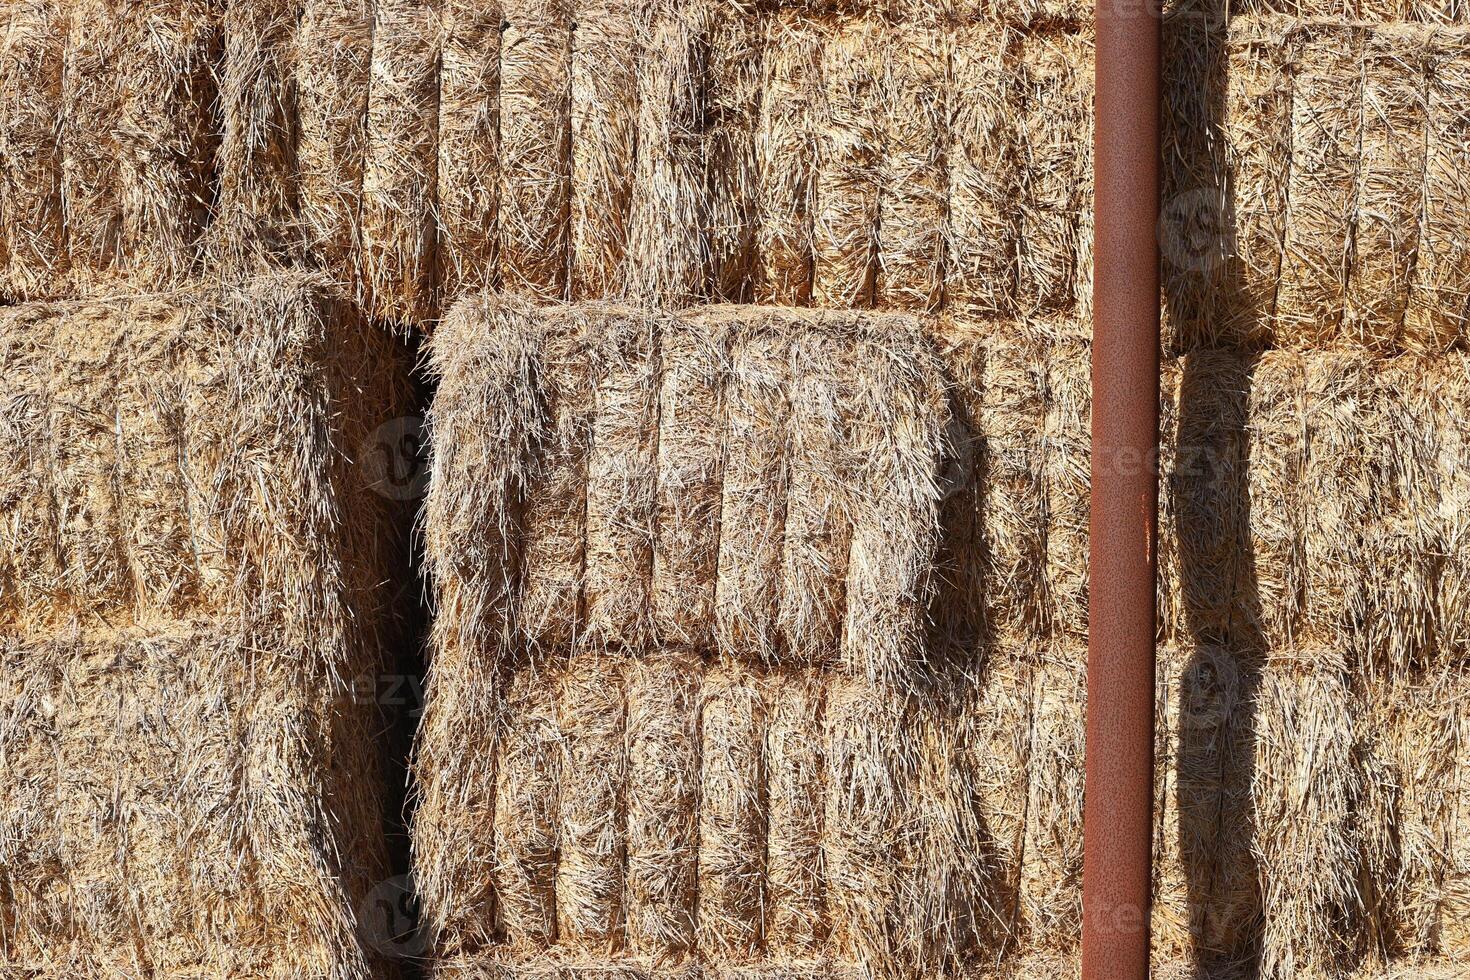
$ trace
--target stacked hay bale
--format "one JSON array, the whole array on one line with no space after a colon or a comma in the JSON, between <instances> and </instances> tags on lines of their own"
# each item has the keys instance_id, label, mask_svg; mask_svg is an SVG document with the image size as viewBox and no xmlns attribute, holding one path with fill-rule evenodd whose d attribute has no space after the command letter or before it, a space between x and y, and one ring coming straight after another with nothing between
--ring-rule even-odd
<instances>
[{"instance_id":1,"label":"stacked hay bale","mask_svg":"<svg viewBox=\"0 0 1470 980\"><path fill-rule=\"evenodd\" d=\"M1457 11L1296 9L1179 16L1169 27L1166 72L1166 184L1163 226L1168 329L1177 379L1164 396L1175 444L1167 469L1160 573L1168 584L1162 627L1202 645L1184 664L1160 729L1175 781L1161 783L1196 829L1161 822L1188 862L1175 887L1166 886L1154 921L1186 926L1160 957L1270 977L1371 975L1409 969L1464 970L1464 707L1468 682L1458 649L1459 484L1464 470L1457 434L1466 405L1464 338L1465 212L1456 206L1470 158L1459 133L1465 110L1457 88L1469 65L1463 27L1428 22L1463 18Z\"/></svg>"},{"instance_id":2,"label":"stacked hay bale","mask_svg":"<svg viewBox=\"0 0 1470 980\"><path fill-rule=\"evenodd\" d=\"M439 609L418 767L422 800L415 823L416 862L440 973L477 977L503 968L535 975L558 964L587 969L845 972L898 977L958 975L978 964L998 932L980 893L990 847L975 807L974 759L961 744L964 675L930 659L926 620L941 529L939 481L951 427L943 371L918 321L906 317L716 306L676 316L598 305L538 308L480 296L461 303L433 338L432 366L440 382L431 415L435 457L425 521L427 556Z\"/></svg>"},{"instance_id":3,"label":"stacked hay bale","mask_svg":"<svg viewBox=\"0 0 1470 980\"><path fill-rule=\"evenodd\" d=\"M388 972L357 923L357 909L386 873L377 707L352 697L349 680L378 674L397 630L384 582L402 574L402 523L351 455L377 423L404 410L406 361L383 334L363 329L352 309L310 280L285 276L237 289L204 288L85 301L22 304L0 310L0 440L13 464L0 487L0 658L7 681L0 701L0 972L11 975L385 976Z\"/></svg>"}]
</instances>

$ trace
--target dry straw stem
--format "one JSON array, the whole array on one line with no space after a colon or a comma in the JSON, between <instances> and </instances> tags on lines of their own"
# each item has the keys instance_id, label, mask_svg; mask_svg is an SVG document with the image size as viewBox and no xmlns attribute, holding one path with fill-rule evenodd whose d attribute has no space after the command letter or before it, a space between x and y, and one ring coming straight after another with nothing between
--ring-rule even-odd
<instances>
[{"instance_id":1,"label":"dry straw stem","mask_svg":"<svg viewBox=\"0 0 1470 980\"><path fill-rule=\"evenodd\" d=\"M766 710L760 676L736 662L727 662L707 673L700 695L701 760L699 798L698 904L697 931L702 958L710 963L740 962L753 958L759 950L763 921L763 884L765 876L766 818L764 739Z\"/></svg>"},{"instance_id":2,"label":"dry straw stem","mask_svg":"<svg viewBox=\"0 0 1470 980\"><path fill-rule=\"evenodd\" d=\"M1260 867L1264 926L1261 939L1261 970L1264 978L1334 975L1353 935L1362 925L1357 873L1360 842L1353 815L1365 791L1362 768L1353 751L1362 707L1340 673L1312 666L1333 660L1334 652L1305 649L1271 662L1261 677L1257 698L1251 794L1254 806L1254 846Z\"/></svg>"},{"instance_id":3,"label":"dry straw stem","mask_svg":"<svg viewBox=\"0 0 1470 980\"><path fill-rule=\"evenodd\" d=\"M1015 309L1017 256L1020 238L1019 216L1014 203L1019 192L1018 137L1016 124L1021 115L1016 87L1007 83L1020 35L1006 28L984 21L955 28L952 50L953 97L947 161L948 191L945 231L944 301L955 316L986 316L1011 314Z\"/></svg>"},{"instance_id":4,"label":"dry straw stem","mask_svg":"<svg viewBox=\"0 0 1470 980\"><path fill-rule=\"evenodd\" d=\"M779 619L786 657L795 665L828 667L837 663L847 600L846 589L853 530L852 506L843 477L847 467L849 413L842 397L859 362L849 341L836 335L816 333L793 340L791 351L791 421L785 472L787 490Z\"/></svg>"},{"instance_id":5,"label":"dry straw stem","mask_svg":"<svg viewBox=\"0 0 1470 980\"><path fill-rule=\"evenodd\" d=\"M1259 347L1271 340L1277 289L1283 269L1284 222L1287 211L1287 173L1293 145L1291 88L1287 67L1292 61L1296 42L1286 23L1279 19L1240 18L1232 22L1229 34L1225 120L1227 178L1233 191L1233 253L1224 273L1229 285L1206 336L1220 346Z\"/></svg>"},{"instance_id":6,"label":"dry straw stem","mask_svg":"<svg viewBox=\"0 0 1470 980\"><path fill-rule=\"evenodd\" d=\"M703 4L686 4L671 0L652 0L639 6L639 26L635 36L638 71L638 147L628 251L633 270L629 289L632 297L643 303L679 304L704 296L707 290L710 260L706 227L708 211L704 129L708 113L707 92L711 8Z\"/></svg>"},{"instance_id":7,"label":"dry straw stem","mask_svg":"<svg viewBox=\"0 0 1470 980\"><path fill-rule=\"evenodd\" d=\"M875 298L880 194L885 125L880 56L885 44L880 20L876 17L856 16L838 18L825 25L821 72L825 99L815 125L817 136L817 166L815 187L813 303L824 307L863 308L872 306Z\"/></svg>"},{"instance_id":8,"label":"dry straw stem","mask_svg":"<svg viewBox=\"0 0 1470 980\"><path fill-rule=\"evenodd\" d=\"M458 296L493 285L497 264L497 233L500 181L500 108L501 4L495 0L445 0L441 16L441 55L435 199L438 217L436 273L441 307L446 307Z\"/></svg>"},{"instance_id":9,"label":"dry straw stem","mask_svg":"<svg viewBox=\"0 0 1470 980\"><path fill-rule=\"evenodd\" d=\"M731 373L726 394L727 421L715 610L719 649L729 657L771 663L778 658L777 632L781 595L791 407L790 396L791 336L781 317L768 311L749 318L731 345Z\"/></svg>"},{"instance_id":10,"label":"dry straw stem","mask_svg":"<svg viewBox=\"0 0 1470 980\"><path fill-rule=\"evenodd\" d=\"M700 836L698 812L701 749L700 710L704 663L696 654L676 651L646 655L629 664L626 674L627 784L626 877L627 947L634 955L651 957L655 963L677 961L694 951L697 886L696 870Z\"/></svg>"},{"instance_id":11,"label":"dry straw stem","mask_svg":"<svg viewBox=\"0 0 1470 980\"><path fill-rule=\"evenodd\" d=\"M1090 480L1091 344L1070 339L1056 342L1047 353L1047 401L1044 428L1045 452L1041 477L1047 515L1046 540L1046 598L1051 608L1052 626L1057 635L1084 640L1087 634L1088 581L1087 574ZM1138 465L1148 466L1152 461L1140 459Z\"/></svg>"},{"instance_id":12,"label":"dry straw stem","mask_svg":"<svg viewBox=\"0 0 1470 980\"><path fill-rule=\"evenodd\" d=\"M52 0L18 0L0 9L0 297L10 301L42 298L58 292L68 271L66 232L63 224L62 155L57 131L62 101L63 54L68 22Z\"/></svg>"},{"instance_id":13,"label":"dry straw stem","mask_svg":"<svg viewBox=\"0 0 1470 980\"><path fill-rule=\"evenodd\" d=\"M624 296L628 286L627 248L638 140L638 86L637 57L629 50L639 26L638 0L580 0L575 4L571 59L571 298L577 300Z\"/></svg>"},{"instance_id":14,"label":"dry straw stem","mask_svg":"<svg viewBox=\"0 0 1470 980\"><path fill-rule=\"evenodd\" d=\"M1357 167L1363 116L1361 60L1363 33L1359 28L1315 25L1294 30L1292 42L1296 49L1292 77L1291 114L1291 156L1286 165L1283 260L1275 307L1275 341L1283 346L1314 346L1342 334L1349 271L1352 261L1352 229L1356 197Z\"/></svg>"},{"instance_id":15,"label":"dry straw stem","mask_svg":"<svg viewBox=\"0 0 1470 980\"><path fill-rule=\"evenodd\" d=\"M1466 317L1470 310L1470 241L1461 228L1470 194L1470 80L1470 39L1461 31L1437 30L1429 32L1424 45L1428 71L1426 96L1425 168L1417 252L1404 323L1404 345L1411 349L1435 351L1463 343Z\"/></svg>"},{"instance_id":16,"label":"dry straw stem","mask_svg":"<svg viewBox=\"0 0 1470 980\"><path fill-rule=\"evenodd\" d=\"M571 0L511 0L502 5L505 24L501 34L500 83L500 149L499 234L500 286L506 291L544 300L565 298L568 283L571 170Z\"/></svg>"},{"instance_id":17,"label":"dry straw stem","mask_svg":"<svg viewBox=\"0 0 1470 980\"><path fill-rule=\"evenodd\" d=\"M627 848L625 798L628 774L625 735L627 705L623 683L624 663L614 655L592 655L575 658L560 680L556 721L561 734L557 872L555 880L558 945L598 953L621 937L624 919L623 876Z\"/></svg>"},{"instance_id":18,"label":"dry straw stem","mask_svg":"<svg viewBox=\"0 0 1470 980\"><path fill-rule=\"evenodd\" d=\"M822 23L799 9L781 9L764 14L765 42L762 65L760 117L756 146L758 169L757 192L759 217L757 240L760 264L754 298L761 304L804 305L811 301L813 266L813 231L817 145L816 123L824 97L821 75L824 30Z\"/></svg>"},{"instance_id":19,"label":"dry straw stem","mask_svg":"<svg viewBox=\"0 0 1470 980\"><path fill-rule=\"evenodd\" d=\"M594 321L587 331L593 339L591 362L594 402L586 482L586 545L583 601L587 642L634 651L644 649L649 641L658 462L660 350L663 318L619 311L602 312L595 306L585 313Z\"/></svg>"},{"instance_id":20,"label":"dry straw stem","mask_svg":"<svg viewBox=\"0 0 1470 980\"><path fill-rule=\"evenodd\" d=\"M1020 43L1018 72L1024 89L1016 155L1022 167L1020 195L1015 204L1020 216L1020 249L1017 288L1021 311L1031 313L1065 312L1073 308L1080 282L1079 259L1081 252L1082 214L1086 206L1087 147L1090 143L1092 106L1091 73L1093 40L1090 34L1027 34Z\"/></svg>"},{"instance_id":21,"label":"dry straw stem","mask_svg":"<svg viewBox=\"0 0 1470 980\"><path fill-rule=\"evenodd\" d=\"M1417 252L1425 174L1426 78L1422 32L1386 27L1369 31L1362 48L1362 118L1353 232L1353 263L1348 284L1345 331L1351 339L1378 349L1399 347Z\"/></svg>"},{"instance_id":22,"label":"dry straw stem","mask_svg":"<svg viewBox=\"0 0 1470 980\"><path fill-rule=\"evenodd\" d=\"M297 164L299 171L301 220L307 249L318 265L354 291L358 290L358 258L361 246L360 206L367 139L366 130L370 92L375 7L370 0L303 0L296 35L294 67L298 129Z\"/></svg>"},{"instance_id":23,"label":"dry straw stem","mask_svg":"<svg viewBox=\"0 0 1470 980\"><path fill-rule=\"evenodd\" d=\"M662 369L658 392L657 494L653 551L652 610L654 631L662 642L690 645L709 650L713 643L715 598L723 497L726 386L730 373L729 328L707 321L702 314L693 313L662 323Z\"/></svg>"},{"instance_id":24,"label":"dry straw stem","mask_svg":"<svg viewBox=\"0 0 1470 980\"><path fill-rule=\"evenodd\" d=\"M295 255L300 241L299 124L295 62L298 12L296 0L259 0L249 3L227 3L223 18L224 43L219 85L222 135L218 159L219 174L218 207L209 235L210 259L224 272L249 272Z\"/></svg>"},{"instance_id":25,"label":"dry straw stem","mask_svg":"<svg viewBox=\"0 0 1470 980\"><path fill-rule=\"evenodd\" d=\"M754 3L731 0L713 5L709 14L708 73L706 83L707 114L705 152L707 172L707 211L705 216L710 262L710 298L716 302L739 303L752 301L751 283L757 271L760 172L757 145L762 109L766 32Z\"/></svg>"},{"instance_id":26,"label":"dry straw stem","mask_svg":"<svg viewBox=\"0 0 1470 980\"><path fill-rule=\"evenodd\" d=\"M378 0L375 6L361 205L362 267L363 287L374 315L391 320L421 320L433 315L434 275L440 69L440 12L438 0Z\"/></svg>"},{"instance_id":27,"label":"dry straw stem","mask_svg":"<svg viewBox=\"0 0 1470 980\"><path fill-rule=\"evenodd\" d=\"M823 811L812 803L821 798L824 787L824 749L819 737L825 702L825 686L820 673L791 671L773 674L769 679L765 720L765 755L767 823L764 942L769 957L781 961L808 959L816 956L826 938L825 879L822 855Z\"/></svg>"},{"instance_id":28,"label":"dry straw stem","mask_svg":"<svg viewBox=\"0 0 1470 980\"><path fill-rule=\"evenodd\" d=\"M950 122L954 107L951 101L954 92L952 31L934 24L910 22L888 25L882 34L882 97L884 130L879 209L878 264L876 301L880 306L923 311L937 311L943 297L946 261L944 235L948 215Z\"/></svg>"}]
</instances>

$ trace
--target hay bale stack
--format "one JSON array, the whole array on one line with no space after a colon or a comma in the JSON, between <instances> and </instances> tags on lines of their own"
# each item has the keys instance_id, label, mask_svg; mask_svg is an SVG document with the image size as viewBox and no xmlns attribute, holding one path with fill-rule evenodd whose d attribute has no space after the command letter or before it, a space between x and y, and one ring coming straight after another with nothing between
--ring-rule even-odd
<instances>
[{"instance_id":1,"label":"hay bale stack","mask_svg":"<svg viewBox=\"0 0 1470 980\"><path fill-rule=\"evenodd\" d=\"M630 0L584 0L575 7L571 59L571 297L576 300L623 296L628 288L627 249L637 148L639 103L637 61L627 48L639 28L638 5Z\"/></svg>"},{"instance_id":2,"label":"hay bale stack","mask_svg":"<svg viewBox=\"0 0 1470 980\"><path fill-rule=\"evenodd\" d=\"M57 120L62 99L63 55L67 27L61 12L47 0L10 4L0 11L0 271L0 296L17 301L54 295L66 277L68 260L63 214L61 149L57 139Z\"/></svg>"},{"instance_id":3,"label":"hay bale stack","mask_svg":"<svg viewBox=\"0 0 1470 980\"><path fill-rule=\"evenodd\" d=\"M953 109L948 156L948 204L946 212L944 301L955 316L993 316L1013 313L1016 300L1016 257L1020 234L1019 219L1012 202L1019 191L1016 120L1021 115L1013 101L1019 93L1007 81L1020 35L983 21L956 29L952 47Z\"/></svg>"},{"instance_id":4,"label":"hay bale stack","mask_svg":"<svg viewBox=\"0 0 1470 980\"><path fill-rule=\"evenodd\" d=\"M765 42L762 64L760 117L757 140L759 212L758 247L760 266L755 288L755 301L770 305L806 305L811 299L814 255L813 232L818 131L816 127L824 95L821 80L823 23L798 9L780 9L764 16Z\"/></svg>"},{"instance_id":5,"label":"hay bale stack","mask_svg":"<svg viewBox=\"0 0 1470 980\"><path fill-rule=\"evenodd\" d=\"M422 321L434 314L438 137L441 61L441 8L438 0L377 0L375 6L360 210L362 253L360 260L362 289L375 316L390 320Z\"/></svg>"},{"instance_id":6,"label":"hay bale stack","mask_svg":"<svg viewBox=\"0 0 1470 980\"><path fill-rule=\"evenodd\" d=\"M311 974L369 978L383 968L355 926L356 909L387 872L382 829L381 762L371 740L381 724L375 709L350 695L349 681L379 674L397 629L381 583L402 572L403 528L344 447L371 449L370 431L406 405L406 358L381 334L363 330L350 310L311 280L280 277L245 287L13 307L4 311L0 397L8 421L0 437L28 470L1 495L0 658L14 683L0 699L8 777L0 787L0 882L7 923L0 956L10 969L38 975L200 971L246 977ZM45 535L29 522L44 510L54 516ZM56 560L27 563L43 547Z\"/></svg>"},{"instance_id":7,"label":"hay bale stack","mask_svg":"<svg viewBox=\"0 0 1470 980\"><path fill-rule=\"evenodd\" d=\"M501 33L500 100L499 283L503 290L545 300L565 299L569 268L569 227L571 170L571 0L513 0L502 4L504 22Z\"/></svg>"},{"instance_id":8,"label":"hay bale stack","mask_svg":"<svg viewBox=\"0 0 1470 980\"><path fill-rule=\"evenodd\" d=\"M704 128L708 111L707 92L711 9L703 4L682 4L669 0L641 4L635 51L638 67L638 148L628 249L633 268L630 296L643 303L680 304L707 294L710 258L705 232L708 212Z\"/></svg>"},{"instance_id":9,"label":"hay bale stack","mask_svg":"<svg viewBox=\"0 0 1470 980\"><path fill-rule=\"evenodd\" d=\"M821 77L825 97L816 126L818 137L815 189L813 303L819 306L846 308L871 307L875 298L882 158L885 126L881 53L885 50L881 19L862 15L840 18L827 30L821 54Z\"/></svg>"},{"instance_id":10,"label":"hay bale stack","mask_svg":"<svg viewBox=\"0 0 1470 980\"><path fill-rule=\"evenodd\" d=\"M851 968L891 976L958 975L972 959L984 837L971 805L974 761L959 737L959 688L926 673L927 611L940 532L938 480L950 422L946 388L920 322L905 317L717 307L677 315L586 304L538 310L512 298L462 300L433 337L432 364L442 380L431 420L437 453L426 537L440 610L429 708L418 752L421 804L414 831L438 961L444 970L573 968L648 973L648 958L735 974ZM554 594L561 619L552 633L527 596ZM461 814L496 827L488 846ZM490 749L464 759L467 739Z\"/></svg>"},{"instance_id":11,"label":"hay bale stack","mask_svg":"<svg viewBox=\"0 0 1470 980\"><path fill-rule=\"evenodd\" d=\"M445 0L441 16L442 25L438 100L436 186L434 198L438 220L435 272L441 307L461 295L493 286L498 263L499 157L500 44L501 4L484 0Z\"/></svg>"},{"instance_id":12,"label":"hay bale stack","mask_svg":"<svg viewBox=\"0 0 1470 980\"><path fill-rule=\"evenodd\" d=\"M297 164L299 169L301 220L306 248L321 268L356 292L358 286L357 263L361 247L360 209L367 141L366 125L370 93L375 8L371 0L303 0L295 37L295 78L298 121Z\"/></svg>"}]
</instances>

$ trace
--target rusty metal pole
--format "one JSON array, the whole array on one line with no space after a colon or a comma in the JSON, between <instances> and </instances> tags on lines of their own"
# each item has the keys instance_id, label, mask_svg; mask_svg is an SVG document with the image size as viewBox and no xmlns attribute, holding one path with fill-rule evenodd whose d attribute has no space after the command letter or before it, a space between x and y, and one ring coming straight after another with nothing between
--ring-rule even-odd
<instances>
[{"instance_id":1,"label":"rusty metal pole","mask_svg":"<svg viewBox=\"0 0 1470 980\"><path fill-rule=\"evenodd\" d=\"M1090 530L1082 960L1083 980L1146 980L1149 971L1152 840L1160 292L1158 228L1160 153L1160 0L1098 0L1096 8L1095 246L1092 440Z\"/></svg>"}]
</instances>

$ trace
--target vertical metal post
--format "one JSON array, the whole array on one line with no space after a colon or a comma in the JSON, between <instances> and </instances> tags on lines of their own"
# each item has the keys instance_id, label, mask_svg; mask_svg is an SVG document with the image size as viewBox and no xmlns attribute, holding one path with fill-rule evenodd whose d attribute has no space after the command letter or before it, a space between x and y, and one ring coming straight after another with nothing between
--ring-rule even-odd
<instances>
[{"instance_id":1,"label":"vertical metal post","mask_svg":"<svg viewBox=\"0 0 1470 980\"><path fill-rule=\"evenodd\" d=\"M1152 835L1160 291L1158 238L1160 147L1160 0L1098 0L1096 9L1095 246L1092 442L1090 531L1082 961L1083 980L1147 980L1149 968Z\"/></svg>"}]
</instances>

